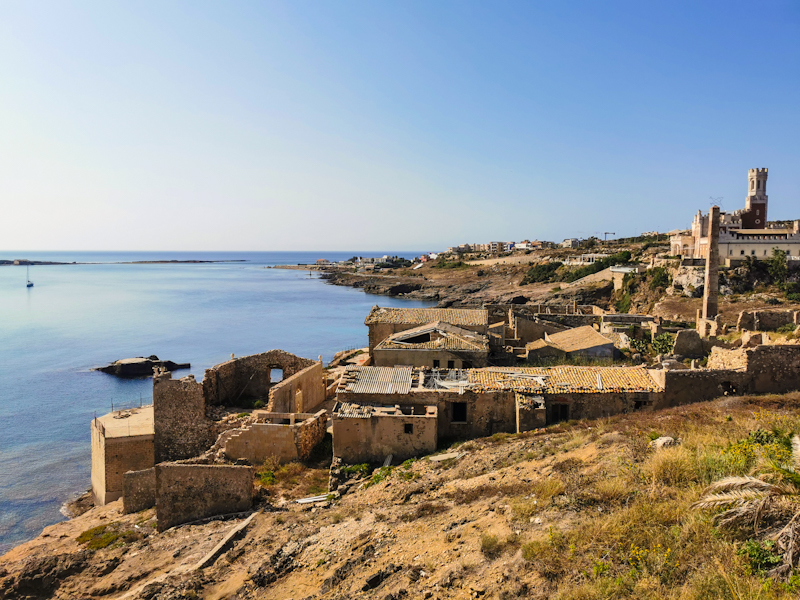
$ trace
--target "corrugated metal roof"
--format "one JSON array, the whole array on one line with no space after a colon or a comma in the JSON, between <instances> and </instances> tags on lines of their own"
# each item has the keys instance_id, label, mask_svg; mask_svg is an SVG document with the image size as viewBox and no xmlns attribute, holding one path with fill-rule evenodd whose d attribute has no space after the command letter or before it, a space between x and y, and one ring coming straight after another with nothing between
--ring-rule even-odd
<instances>
[{"instance_id":1,"label":"corrugated metal roof","mask_svg":"<svg viewBox=\"0 0 800 600\"><path fill-rule=\"evenodd\" d=\"M362 394L409 394L412 384L412 367L348 367L341 379L338 389L346 392Z\"/></svg>"},{"instance_id":2,"label":"corrugated metal roof","mask_svg":"<svg viewBox=\"0 0 800 600\"><path fill-rule=\"evenodd\" d=\"M484 309L452 309L422 308L383 308L375 306L365 320L366 325L378 323L411 324L417 324L421 325L438 321L442 321L457 326L473 326L488 325L488 311Z\"/></svg>"}]
</instances>

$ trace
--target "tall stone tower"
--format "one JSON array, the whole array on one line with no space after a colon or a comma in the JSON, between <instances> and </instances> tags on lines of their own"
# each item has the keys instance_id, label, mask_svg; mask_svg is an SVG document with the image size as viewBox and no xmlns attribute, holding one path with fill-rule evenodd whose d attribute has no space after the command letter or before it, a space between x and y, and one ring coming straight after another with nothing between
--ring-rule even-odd
<instances>
[{"instance_id":1,"label":"tall stone tower","mask_svg":"<svg viewBox=\"0 0 800 600\"><path fill-rule=\"evenodd\" d=\"M748 195L746 199L745 211L742 215L742 227L745 229L762 229L766 227L767 215L768 197L766 193L766 188L768 173L768 168L755 169L750 169L748 173Z\"/></svg>"}]
</instances>

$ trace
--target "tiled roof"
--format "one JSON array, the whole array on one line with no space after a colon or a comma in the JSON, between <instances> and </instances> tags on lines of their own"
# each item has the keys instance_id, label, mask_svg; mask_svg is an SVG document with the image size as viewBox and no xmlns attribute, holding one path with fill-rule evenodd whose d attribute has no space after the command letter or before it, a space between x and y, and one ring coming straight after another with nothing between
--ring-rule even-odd
<instances>
[{"instance_id":1,"label":"tiled roof","mask_svg":"<svg viewBox=\"0 0 800 600\"><path fill-rule=\"evenodd\" d=\"M612 344L613 342L599 333L592 326L583 326L552 334L547 334L547 340L566 352L570 352L587 349L599 346Z\"/></svg>"},{"instance_id":2,"label":"tiled roof","mask_svg":"<svg viewBox=\"0 0 800 600\"><path fill-rule=\"evenodd\" d=\"M483 309L449 309L427 308L383 308L375 306L365 320L366 325L381 323L408 324L416 324L420 325L440 321L458 326L473 326L488 325L488 311Z\"/></svg>"},{"instance_id":3,"label":"tiled roof","mask_svg":"<svg viewBox=\"0 0 800 600\"><path fill-rule=\"evenodd\" d=\"M409 394L412 384L412 367L358 367L352 366L347 368L340 381L337 391L364 394Z\"/></svg>"},{"instance_id":4,"label":"tiled roof","mask_svg":"<svg viewBox=\"0 0 800 600\"><path fill-rule=\"evenodd\" d=\"M379 343L375 349L409 349L432 350L451 350L473 352L488 352L488 341L486 336L441 322L436 322L412 329L396 333ZM423 342L407 341L428 333L435 333L440 335L439 339Z\"/></svg>"},{"instance_id":5,"label":"tiled roof","mask_svg":"<svg viewBox=\"0 0 800 600\"><path fill-rule=\"evenodd\" d=\"M629 392L659 392L663 390L642 367L591 367L559 366L559 367L491 369L476 369L467 371L471 385L475 384L477 389L490 390L511 390L528 393L606 393Z\"/></svg>"}]
</instances>

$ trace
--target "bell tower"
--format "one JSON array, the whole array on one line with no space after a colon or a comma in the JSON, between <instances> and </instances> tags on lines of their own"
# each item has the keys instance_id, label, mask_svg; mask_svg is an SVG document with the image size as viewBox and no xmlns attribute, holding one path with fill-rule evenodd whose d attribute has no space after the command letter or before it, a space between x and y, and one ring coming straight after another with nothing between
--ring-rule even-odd
<instances>
[{"instance_id":1,"label":"bell tower","mask_svg":"<svg viewBox=\"0 0 800 600\"><path fill-rule=\"evenodd\" d=\"M762 229L766 227L767 215L768 197L766 193L766 188L768 173L768 168L748 169L748 195L746 199L745 211L742 215L742 227L746 229Z\"/></svg>"}]
</instances>

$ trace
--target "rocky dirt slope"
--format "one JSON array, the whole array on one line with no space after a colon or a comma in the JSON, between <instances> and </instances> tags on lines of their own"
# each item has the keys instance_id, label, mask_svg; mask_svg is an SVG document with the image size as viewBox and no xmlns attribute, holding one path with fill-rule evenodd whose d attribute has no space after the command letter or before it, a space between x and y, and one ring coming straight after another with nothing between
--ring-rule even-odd
<instances>
[{"instance_id":1,"label":"rocky dirt slope","mask_svg":"<svg viewBox=\"0 0 800 600\"><path fill-rule=\"evenodd\" d=\"M718 530L711 515L689 509L707 483L727 474L743 474L757 467L759 456L778 447L788 432L800 429L800 393L783 396L731 398L654 413L639 413L591 422L575 422L522 435L499 435L458 445L456 458L435 462L426 458L370 473L355 470L342 498L311 507L285 501L293 488L263 489L260 511L242 534L206 567L197 563L243 519L186 525L158 534L153 527L153 510L121 516L118 502L48 528L41 536L0 558L0 598L263 599L439 598L790 598L798 591L791 583L765 582L761 562L742 552L748 538L758 545L793 508L788 500L758 532ZM649 440L664 434L682 441L678 446L654 451Z\"/></svg>"}]
</instances>

